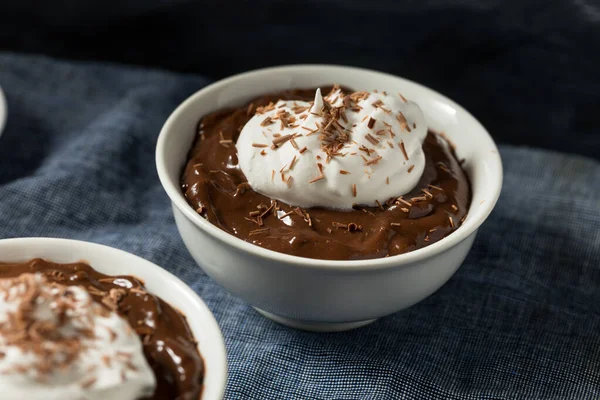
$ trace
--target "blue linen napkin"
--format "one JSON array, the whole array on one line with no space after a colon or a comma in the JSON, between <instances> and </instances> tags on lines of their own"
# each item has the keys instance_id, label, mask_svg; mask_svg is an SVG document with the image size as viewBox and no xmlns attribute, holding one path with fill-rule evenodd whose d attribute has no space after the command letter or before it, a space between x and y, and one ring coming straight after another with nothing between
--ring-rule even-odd
<instances>
[{"instance_id":1,"label":"blue linen napkin","mask_svg":"<svg viewBox=\"0 0 600 400\"><path fill-rule=\"evenodd\" d=\"M0 83L8 99L9 115L6 130L0 138L0 237L46 236L79 239L110 245L142 256L177 274L202 296L216 316L225 336L230 370L226 399L600 399L600 163L586 158L534 149L500 146L506 174L503 193L494 212L480 230L473 249L455 276L439 291L417 305L358 330L334 334L316 334L292 330L260 317L247 304L227 293L204 274L188 254L176 230L167 197L158 180L154 163L154 149L158 132L170 112L189 95L209 82L201 77L89 63L70 63L39 57L0 53Z\"/></svg>"}]
</instances>

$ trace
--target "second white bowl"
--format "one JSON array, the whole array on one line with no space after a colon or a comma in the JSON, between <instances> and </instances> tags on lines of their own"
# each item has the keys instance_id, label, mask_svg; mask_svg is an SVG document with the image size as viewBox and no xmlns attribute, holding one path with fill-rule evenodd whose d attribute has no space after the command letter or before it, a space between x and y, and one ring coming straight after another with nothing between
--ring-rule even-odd
<instances>
[{"instance_id":1,"label":"second white bowl","mask_svg":"<svg viewBox=\"0 0 600 400\"><path fill-rule=\"evenodd\" d=\"M19 238L0 240L0 262L21 262L36 258L41 258L60 263L68 263L84 261L103 274L112 275L131 275L142 279L148 292L158 296L182 312L185 316L194 336L198 342L199 351L205 363L204 387L201 400L222 400L226 384L227 372L227 362L224 341L219 327L211 312L204 302L182 281L167 271L148 261L126 252L102 245L74 240L47 238Z\"/></svg>"}]
</instances>

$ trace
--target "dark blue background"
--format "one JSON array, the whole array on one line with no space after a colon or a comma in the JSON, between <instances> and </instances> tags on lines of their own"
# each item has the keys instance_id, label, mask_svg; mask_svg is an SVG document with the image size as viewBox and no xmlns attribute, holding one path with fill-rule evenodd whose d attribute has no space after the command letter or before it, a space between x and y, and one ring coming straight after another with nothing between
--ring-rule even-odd
<instances>
[{"instance_id":1,"label":"dark blue background","mask_svg":"<svg viewBox=\"0 0 600 400\"><path fill-rule=\"evenodd\" d=\"M282 0L235 1L149 0L72 0L48 2L35 0L3 0L0 6L0 49L50 54L63 58L116 61L198 74L214 79L258 67L292 63L332 63L353 65L383 70L421 82L453 98L475 114L500 143L522 144L598 157L600 142L597 132L600 95L600 2L593 0L465 0L461 1L329 0L286 1Z\"/></svg>"}]
</instances>

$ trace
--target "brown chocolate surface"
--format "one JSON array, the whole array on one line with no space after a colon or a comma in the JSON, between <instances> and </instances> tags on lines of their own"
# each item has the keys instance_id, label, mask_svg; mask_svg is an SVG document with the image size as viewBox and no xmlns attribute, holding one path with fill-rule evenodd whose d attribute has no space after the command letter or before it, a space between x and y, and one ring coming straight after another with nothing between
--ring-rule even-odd
<instances>
[{"instance_id":1,"label":"brown chocolate surface","mask_svg":"<svg viewBox=\"0 0 600 400\"><path fill-rule=\"evenodd\" d=\"M469 182L450 145L442 136L430 131L423 144L426 161L425 169L417 186L400 200L392 199L380 207L363 207L358 204L352 212L321 208L300 209L271 199L243 185L247 180L238 165L235 143L242 128L251 117L256 108L280 100L312 100L315 89L297 89L263 96L240 108L218 111L203 117L198 124L198 135L192 148L182 178L182 190L189 204L210 222L225 231L246 241L271 250L298 256L320 259L343 260L378 258L400 254L424 247L442 239L457 229L466 216L471 198ZM258 209L262 218L253 216ZM330 87L322 91L327 94Z\"/></svg>"},{"instance_id":2,"label":"brown chocolate surface","mask_svg":"<svg viewBox=\"0 0 600 400\"><path fill-rule=\"evenodd\" d=\"M202 391L203 377L203 361L197 349L196 342L183 315L161 299L145 291L143 283L137 278L130 276L110 276L102 274L85 263L59 264L40 259L34 259L23 263L0 263L0 278L13 278L25 273L41 272L50 282L56 282L65 285L76 285L85 287L97 302L110 309L110 303L101 301L105 298L101 292L107 293L114 289L123 289L125 294L115 306L117 312L127 320L143 342L145 355L157 378L157 388L155 394L147 400L198 400Z\"/></svg>"}]
</instances>

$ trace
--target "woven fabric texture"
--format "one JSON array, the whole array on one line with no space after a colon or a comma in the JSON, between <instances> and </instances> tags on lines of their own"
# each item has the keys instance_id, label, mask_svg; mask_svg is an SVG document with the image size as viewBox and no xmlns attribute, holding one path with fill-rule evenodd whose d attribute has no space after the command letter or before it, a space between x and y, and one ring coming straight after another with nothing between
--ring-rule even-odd
<instances>
[{"instance_id":1,"label":"woven fabric texture","mask_svg":"<svg viewBox=\"0 0 600 400\"><path fill-rule=\"evenodd\" d=\"M536 149L500 146L505 172L503 192L496 208L482 228L466 261L453 278L436 293L415 306L354 331L334 334L315 334L288 329L261 317L247 303L229 294L207 277L190 257L177 232L168 199L157 178L153 152L160 127L179 102L209 82L201 77L90 63L73 63L5 53L0 54L0 82L9 104L8 124L0 139L0 237L46 236L71 238L107 244L147 258L181 277L208 303L224 332L229 362L227 399L600 399L600 163L595 160ZM600 150L600 136L595 144Z\"/></svg>"}]
</instances>

